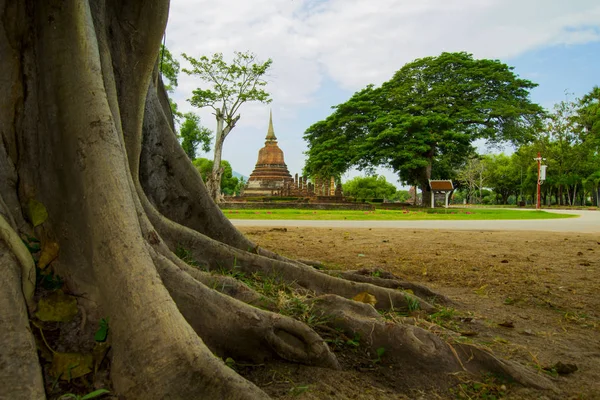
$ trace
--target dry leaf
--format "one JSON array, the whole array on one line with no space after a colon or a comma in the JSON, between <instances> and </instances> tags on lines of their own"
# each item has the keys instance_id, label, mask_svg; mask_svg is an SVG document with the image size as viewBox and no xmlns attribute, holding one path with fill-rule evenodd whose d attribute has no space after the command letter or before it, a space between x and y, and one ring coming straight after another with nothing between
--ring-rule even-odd
<instances>
[{"instance_id":1,"label":"dry leaf","mask_svg":"<svg viewBox=\"0 0 600 400\"><path fill-rule=\"evenodd\" d=\"M41 225L47 219L48 215L47 211L44 205L40 202L34 199L30 199L28 203L28 207L29 215L31 221L34 227Z\"/></svg>"},{"instance_id":2,"label":"dry leaf","mask_svg":"<svg viewBox=\"0 0 600 400\"><path fill-rule=\"evenodd\" d=\"M43 270L53 261L58 257L59 247L58 243L49 241L44 243L38 263L38 267Z\"/></svg>"},{"instance_id":3,"label":"dry leaf","mask_svg":"<svg viewBox=\"0 0 600 400\"><path fill-rule=\"evenodd\" d=\"M80 377L92 372L93 362L93 358L91 354L71 353L54 353L52 364L50 369L50 373L53 377L62 379L63 380L69 380Z\"/></svg>"},{"instance_id":4,"label":"dry leaf","mask_svg":"<svg viewBox=\"0 0 600 400\"><path fill-rule=\"evenodd\" d=\"M40 321L70 322L78 313L77 301L75 297L64 294L60 289L43 298L38 303L38 309L35 315Z\"/></svg>"},{"instance_id":5,"label":"dry leaf","mask_svg":"<svg viewBox=\"0 0 600 400\"><path fill-rule=\"evenodd\" d=\"M373 306L375 305L377 301L375 296L370 294L367 292L362 292L353 297L354 302L355 301L361 302L363 303L370 304Z\"/></svg>"}]
</instances>

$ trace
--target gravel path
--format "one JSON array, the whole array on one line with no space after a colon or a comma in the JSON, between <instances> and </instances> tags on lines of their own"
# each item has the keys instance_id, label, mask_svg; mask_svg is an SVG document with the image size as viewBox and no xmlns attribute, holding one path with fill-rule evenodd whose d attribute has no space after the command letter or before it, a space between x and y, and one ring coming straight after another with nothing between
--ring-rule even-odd
<instances>
[{"instance_id":1,"label":"gravel path","mask_svg":"<svg viewBox=\"0 0 600 400\"><path fill-rule=\"evenodd\" d=\"M600 211L568 210L543 210L550 212L580 215L578 218L539 220L422 220L400 221L358 221L336 220L246 220L232 219L231 222L236 226L275 227L358 228L395 228L418 229L461 230L543 231L552 232L567 232L600 233Z\"/></svg>"}]
</instances>

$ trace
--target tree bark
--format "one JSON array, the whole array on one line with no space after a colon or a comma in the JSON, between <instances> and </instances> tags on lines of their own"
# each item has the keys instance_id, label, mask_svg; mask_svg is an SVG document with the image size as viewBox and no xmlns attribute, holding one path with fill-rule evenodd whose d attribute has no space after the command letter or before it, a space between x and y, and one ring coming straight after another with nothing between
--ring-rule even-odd
<instances>
[{"instance_id":1,"label":"tree bark","mask_svg":"<svg viewBox=\"0 0 600 400\"><path fill-rule=\"evenodd\" d=\"M213 164L211 172L207 180L206 185L209 195L216 204L220 203L221 191L221 178L223 173L223 169L221 165L223 145L227 133L224 130L224 119L223 110L217 109L216 114L217 125L215 142L214 151Z\"/></svg>"},{"instance_id":2,"label":"tree bark","mask_svg":"<svg viewBox=\"0 0 600 400\"><path fill-rule=\"evenodd\" d=\"M421 201L422 206L427 208L431 207L431 197L433 194L429 186L429 179L431 178L432 166L431 161L427 166L419 170L418 179L421 187L422 195L422 203Z\"/></svg>"}]
</instances>

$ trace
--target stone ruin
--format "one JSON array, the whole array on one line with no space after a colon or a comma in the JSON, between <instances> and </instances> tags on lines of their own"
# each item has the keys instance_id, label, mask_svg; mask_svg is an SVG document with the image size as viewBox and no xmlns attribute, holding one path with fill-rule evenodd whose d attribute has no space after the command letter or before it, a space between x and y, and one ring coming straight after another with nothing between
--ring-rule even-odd
<instances>
[{"instance_id":1,"label":"stone ruin","mask_svg":"<svg viewBox=\"0 0 600 400\"><path fill-rule=\"evenodd\" d=\"M336 185L333 177L326 179L316 178L311 182L307 177L296 175L292 178L285 163L283 151L279 148L274 131L272 119L272 113L270 113L268 130L264 147L259 150L257 162L254 170L250 176L247 184L242 193L242 197L267 197L271 196L307 198L321 202L344 202L341 185Z\"/></svg>"}]
</instances>

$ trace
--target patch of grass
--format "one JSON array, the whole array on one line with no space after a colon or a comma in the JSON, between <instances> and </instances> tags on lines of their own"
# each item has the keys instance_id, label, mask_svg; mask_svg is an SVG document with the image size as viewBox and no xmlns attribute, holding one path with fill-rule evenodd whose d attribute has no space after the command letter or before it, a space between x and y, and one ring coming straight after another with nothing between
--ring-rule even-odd
<instances>
[{"instance_id":1,"label":"patch of grass","mask_svg":"<svg viewBox=\"0 0 600 400\"><path fill-rule=\"evenodd\" d=\"M189 250L180 245L178 245L175 251L175 255L183 261L192 266L194 266L198 267L199 265Z\"/></svg>"},{"instance_id":2,"label":"patch of grass","mask_svg":"<svg viewBox=\"0 0 600 400\"><path fill-rule=\"evenodd\" d=\"M293 396L297 396L309 390L310 386L308 385L301 385L299 386L295 386L290 389L290 394Z\"/></svg>"},{"instance_id":3,"label":"patch of grass","mask_svg":"<svg viewBox=\"0 0 600 400\"><path fill-rule=\"evenodd\" d=\"M563 315L563 319L568 322L578 325L585 328L592 328L594 329L598 327L598 321L595 321L593 317L591 317L588 313L584 312L565 312Z\"/></svg>"},{"instance_id":4,"label":"patch of grass","mask_svg":"<svg viewBox=\"0 0 600 400\"><path fill-rule=\"evenodd\" d=\"M216 272L220 274L232 277L242 282L275 304L279 313L283 315L288 316L306 324L312 328L324 324L328 317L314 311L312 304L306 301L311 297L307 294L298 292L293 286L276 277L266 276L258 272L248 275L235 266L231 270L222 269Z\"/></svg>"},{"instance_id":5,"label":"patch of grass","mask_svg":"<svg viewBox=\"0 0 600 400\"><path fill-rule=\"evenodd\" d=\"M455 320L457 315L457 311L453 308L449 307L441 307L439 311L429 315L427 318L430 322L451 330L456 331L460 330L460 328Z\"/></svg>"},{"instance_id":6,"label":"patch of grass","mask_svg":"<svg viewBox=\"0 0 600 400\"><path fill-rule=\"evenodd\" d=\"M348 339L345 344L353 348L357 348L360 347L360 338L361 340L360 334L356 333L352 339Z\"/></svg>"},{"instance_id":7,"label":"patch of grass","mask_svg":"<svg viewBox=\"0 0 600 400\"><path fill-rule=\"evenodd\" d=\"M503 304L508 305L514 305L517 301L516 299L512 298L509 296L508 296L504 299Z\"/></svg>"},{"instance_id":8,"label":"patch of grass","mask_svg":"<svg viewBox=\"0 0 600 400\"><path fill-rule=\"evenodd\" d=\"M409 312L414 312L420 309L420 304L419 300L415 297L406 294L405 298L407 303L407 307Z\"/></svg>"},{"instance_id":9,"label":"patch of grass","mask_svg":"<svg viewBox=\"0 0 600 400\"><path fill-rule=\"evenodd\" d=\"M280 209L260 210L256 209L242 210L222 210L228 218L235 219L285 220L517 220L540 219L554 219L578 217L576 215L549 213L544 211L500 209L469 209L453 208L440 210L422 209L391 210L379 209L372 211L350 210L317 210L295 209Z\"/></svg>"},{"instance_id":10,"label":"patch of grass","mask_svg":"<svg viewBox=\"0 0 600 400\"><path fill-rule=\"evenodd\" d=\"M279 306L279 312L283 315L289 316L308 325L309 327L314 328L320 325L324 325L328 320L327 316L322 315L318 313L313 309L313 305L306 303L306 298L293 293L278 297L280 298L277 299Z\"/></svg>"},{"instance_id":11,"label":"patch of grass","mask_svg":"<svg viewBox=\"0 0 600 400\"><path fill-rule=\"evenodd\" d=\"M500 399L506 396L510 383L505 378L492 374L484 374L480 380L463 379L460 384L450 390L451 393L454 394L457 399L469 399L492 400Z\"/></svg>"}]
</instances>

